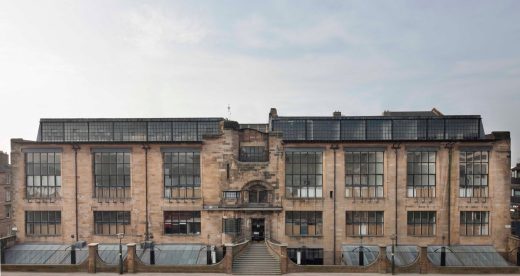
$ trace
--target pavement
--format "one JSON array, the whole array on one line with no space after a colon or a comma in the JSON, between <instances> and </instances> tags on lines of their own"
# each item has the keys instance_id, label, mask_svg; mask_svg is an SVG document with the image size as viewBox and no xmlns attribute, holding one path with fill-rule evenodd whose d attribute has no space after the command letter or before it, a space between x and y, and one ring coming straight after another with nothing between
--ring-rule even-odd
<instances>
[{"instance_id":1,"label":"pavement","mask_svg":"<svg viewBox=\"0 0 520 276\"><path fill-rule=\"evenodd\" d=\"M27 272L0 272L1 276L40 276L65 276L65 274L72 274L80 276L114 276L119 274L113 273L102 273L90 274L82 272L76 273L49 273ZM222 273L139 273L135 274L130 274L128 275L151 276L162 276L166 275L187 276L198 276L229 275ZM345 276L347 273L290 273L284 275L295 276L301 275L308 276L316 276L320 275L331 276ZM348 275L361 276L380 276L384 274L376 273L348 273ZM424 276L424 274L407 274L402 275L411 276ZM477 276L482 276L482 274L463 274L470 276L472 275ZM441 274L446 275L460 276L462 274ZM488 275L501 275L499 274L485 274ZM435 275L441 275L440 273Z\"/></svg>"}]
</instances>

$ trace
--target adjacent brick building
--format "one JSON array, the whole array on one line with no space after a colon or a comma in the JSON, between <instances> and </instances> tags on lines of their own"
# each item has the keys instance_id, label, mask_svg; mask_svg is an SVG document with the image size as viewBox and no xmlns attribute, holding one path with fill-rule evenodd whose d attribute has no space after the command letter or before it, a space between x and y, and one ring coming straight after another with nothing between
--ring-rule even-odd
<instances>
[{"instance_id":1,"label":"adjacent brick building","mask_svg":"<svg viewBox=\"0 0 520 276\"><path fill-rule=\"evenodd\" d=\"M140 119L41 119L36 142L13 138L11 145L14 213L18 242L51 242L68 243L78 240L105 243L117 242L116 233L125 232L124 242L197 243L220 245L244 237L258 239L270 238L288 244L289 254L305 246L311 262L332 264L339 258L342 245L361 243L382 246L393 243L412 245L492 245L499 251L505 252L510 222L509 210L511 185L509 132L485 134L480 116L468 115L446 116L434 109L430 112L386 112L381 116L348 117L336 112L331 117L282 117L272 108L267 124L240 124L220 118Z\"/></svg>"},{"instance_id":2,"label":"adjacent brick building","mask_svg":"<svg viewBox=\"0 0 520 276\"><path fill-rule=\"evenodd\" d=\"M0 151L0 237L4 237L10 235L13 224L12 223L12 201L10 177L9 156L5 153Z\"/></svg>"}]
</instances>

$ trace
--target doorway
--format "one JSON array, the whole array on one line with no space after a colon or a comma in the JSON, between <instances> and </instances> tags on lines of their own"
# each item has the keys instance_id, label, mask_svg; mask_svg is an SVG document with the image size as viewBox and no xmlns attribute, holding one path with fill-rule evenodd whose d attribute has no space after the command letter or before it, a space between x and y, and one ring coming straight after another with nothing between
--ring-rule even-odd
<instances>
[{"instance_id":1,"label":"doorway","mask_svg":"<svg viewBox=\"0 0 520 276\"><path fill-rule=\"evenodd\" d=\"M251 237L253 241L263 241L265 237L264 235L265 231L265 219L263 218L252 218L251 221Z\"/></svg>"}]
</instances>

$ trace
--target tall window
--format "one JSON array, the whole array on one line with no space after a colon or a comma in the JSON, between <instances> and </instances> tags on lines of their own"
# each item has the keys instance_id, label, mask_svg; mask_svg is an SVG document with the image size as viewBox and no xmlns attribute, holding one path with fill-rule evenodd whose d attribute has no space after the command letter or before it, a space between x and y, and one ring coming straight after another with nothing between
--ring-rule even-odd
<instances>
[{"instance_id":1,"label":"tall window","mask_svg":"<svg viewBox=\"0 0 520 276\"><path fill-rule=\"evenodd\" d=\"M131 183L130 170L130 153L120 152L96 152L94 155L94 167L95 189L95 198L117 198L121 199L130 197L130 187Z\"/></svg>"},{"instance_id":2,"label":"tall window","mask_svg":"<svg viewBox=\"0 0 520 276\"><path fill-rule=\"evenodd\" d=\"M286 152L285 173L286 196L290 198L322 198L322 152L310 152L302 151L300 152Z\"/></svg>"},{"instance_id":3,"label":"tall window","mask_svg":"<svg viewBox=\"0 0 520 276\"><path fill-rule=\"evenodd\" d=\"M25 153L26 187L26 197L29 199L45 199L56 198L60 196L62 183L61 174L61 153L55 152L27 152Z\"/></svg>"},{"instance_id":4,"label":"tall window","mask_svg":"<svg viewBox=\"0 0 520 276\"><path fill-rule=\"evenodd\" d=\"M201 182L200 177L200 152L163 152L164 174L165 198L201 198L200 186Z\"/></svg>"},{"instance_id":5,"label":"tall window","mask_svg":"<svg viewBox=\"0 0 520 276\"><path fill-rule=\"evenodd\" d=\"M224 220L223 218L222 225L223 233L230 234L240 234L242 231L242 219L240 218L225 218Z\"/></svg>"},{"instance_id":6,"label":"tall window","mask_svg":"<svg viewBox=\"0 0 520 276\"><path fill-rule=\"evenodd\" d=\"M323 227L322 218L322 211L287 211L285 214L285 227L286 235L291 236L321 236Z\"/></svg>"},{"instance_id":7,"label":"tall window","mask_svg":"<svg viewBox=\"0 0 520 276\"><path fill-rule=\"evenodd\" d=\"M164 211L164 234L200 234L201 230L201 215L200 211Z\"/></svg>"},{"instance_id":8,"label":"tall window","mask_svg":"<svg viewBox=\"0 0 520 276\"><path fill-rule=\"evenodd\" d=\"M460 214L460 234L463 236L482 236L489 235L489 211L461 211Z\"/></svg>"},{"instance_id":9,"label":"tall window","mask_svg":"<svg viewBox=\"0 0 520 276\"><path fill-rule=\"evenodd\" d=\"M460 184L459 193L460 197L488 197L488 151L470 151L468 152L460 152L460 177L459 186Z\"/></svg>"},{"instance_id":10,"label":"tall window","mask_svg":"<svg viewBox=\"0 0 520 276\"><path fill-rule=\"evenodd\" d=\"M408 232L407 230L408 235L413 236L434 236L436 232L436 215L435 211L407 211L407 224Z\"/></svg>"},{"instance_id":11,"label":"tall window","mask_svg":"<svg viewBox=\"0 0 520 276\"><path fill-rule=\"evenodd\" d=\"M94 219L95 235L114 235L120 233L127 233L129 229L131 220L129 211L94 211Z\"/></svg>"},{"instance_id":12,"label":"tall window","mask_svg":"<svg viewBox=\"0 0 520 276\"><path fill-rule=\"evenodd\" d=\"M408 152L407 157L407 197L435 197L436 179L436 152L418 152Z\"/></svg>"},{"instance_id":13,"label":"tall window","mask_svg":"<svg viewBox=\"0 0 520 276\"><path fill-rule=\"evenodd\" d=\"M27 236L52 236L61 235L61 211L25 211L25 230Z\"/></svg>"},{"instance_id":14,"label":"tall window","mask_svg":"<svg viewBox=\"0 0 520 276\"><path fill-rule=\"evenodd\" d=\"M268 191L261 185L255 185L251 187L250 187L248 191L249 203L268 203Z\"/></svg>"},{"instance_id":15,"label":"tall window","mask_svg":"<svg viewBox=\"0 0 520 276\"><path fill-rule=\"evenodd\" d=\"M384 232L384 211L346 211L346 222L347 236L382 236Z\"/></svg>"},{"instance_id":16,"label":"tall window","mask_svg":"<svg viewBox=\"0 0 520 276\"><path fill-rule=\"evenodd\" d=\"M345 197L368 198L372 198L383 197L383 152L379 151L364 151L360 152L352 151L347 151L345 154L346 167L345 184Z\"/></svg>"}]
</instances>

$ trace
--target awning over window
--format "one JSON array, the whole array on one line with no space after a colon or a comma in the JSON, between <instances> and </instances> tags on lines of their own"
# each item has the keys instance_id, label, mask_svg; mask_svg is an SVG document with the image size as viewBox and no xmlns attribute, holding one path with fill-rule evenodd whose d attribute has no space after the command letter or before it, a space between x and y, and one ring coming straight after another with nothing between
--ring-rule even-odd
<instances>
[{"instance_id":1,"label":"awning over window","mask_svg":"<svg viewBox=\"0 0 520 276\"><path fill-rule=\"evenodd\" d=\"M396 266L407 266L413 264L417 259L419 255L419 248L416 246L399 245L394 248L394 261ZM392 251L392 246L387 246L386 249L386 255L388 260L391 261Z\"/></svg>"},{"instance_id":2,"label":"awning over window","mask_svg":"<svg viewBox=\"0 0 520 276\"><path fill-rule=\"evenodd\" d=\"M364 246L356 245L342 245L342 258L345 265L352 266L359 266L359 252L363 250L363 266L367 266L375 262L378 258L380 249L378 246L368 245L362 245Z\"/></svg>"},{"instance_id":3,"label":"awning over window","mask_svg":"<svg viewBox=\"0 0 520 276\"><path fill-rule=\"evenodd\" d=\"M464 246L458 245L460 246L454 246L446 247L446 266L457 266L480 267L500 267L509 266L506 260L497 252L493 246L469 246L471 245ZM427 250L428 254L428 259L435 265L440 266L441 254L441 246L429 246Z\"/></svg>"}]
</instances>

